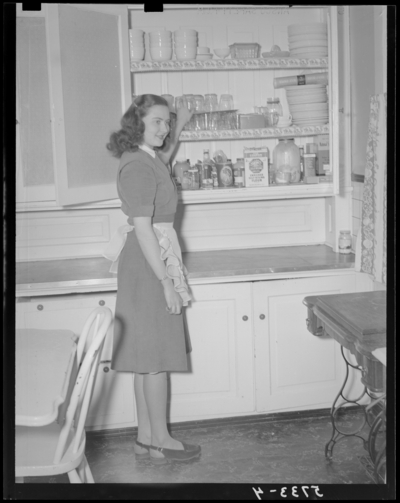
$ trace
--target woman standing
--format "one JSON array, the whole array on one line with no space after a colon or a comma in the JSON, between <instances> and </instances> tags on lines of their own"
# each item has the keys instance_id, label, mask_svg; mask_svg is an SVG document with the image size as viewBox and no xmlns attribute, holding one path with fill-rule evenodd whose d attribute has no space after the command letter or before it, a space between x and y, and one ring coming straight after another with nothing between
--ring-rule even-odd
<instances>
[{"instance_id":1,"label":"woman standing","mask_svg":"<svg viewBox=\"0 0 400 503\"><path fill-rule=\"evenodd\" d=\"M122 129L112 134L107 147L120 161L117 179L118 194L122 202L122 210L128 217L128 225L120 229L121 251L118 260L118 288L116 306L112 361L111 368L118 371L130 371L135 373L134 385L138 419L138 436L134 447L136 458L150 458L155 464L162 464L169 460L185 461L200 456L201 446L188 445L171 437L167 428L166 412L167 408L167 371L187 371L187 353L191 350L182 308L191 300L184 275L185 269L181 261L181 253L173 225L177 204L177 189L167 166L184 125L192 117L187 108L179 108L172 139L170 134L170 114L167 102L159 96L147 94L136 98L121 120Z\"/></svg>"}]
</instances>

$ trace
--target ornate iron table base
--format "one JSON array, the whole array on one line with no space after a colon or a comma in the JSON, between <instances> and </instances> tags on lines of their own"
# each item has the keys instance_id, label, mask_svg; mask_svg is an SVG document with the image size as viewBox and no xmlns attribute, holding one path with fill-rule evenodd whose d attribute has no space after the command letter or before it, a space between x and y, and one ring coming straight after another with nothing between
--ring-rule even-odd
<instances>
[{"instance_id":1,"label":"ornate iron table base","mask_svg":"<svg viewBox=\"0 0 400 503\"><path fill-rule=\"evenodd\" d=\"M367 471L376 483L385 483L386 477L386 440L385 436L386 422L386 395L374 396L366 386L360 396L355 399L351 399L345 396L344 390L346 386L349 376L349 366L361 372L364 377L365 370L362 366L353 364L349 362L345 355L343 346L341 346L341 352L346 365L346 375L342 386L333 403L330 414L332 425L332 436L325 446L325 455L328 460L332 460L334 447L340 441L347 437L355 437L360 438L363 442L364 448L368 451L370 460L367 455L361 460ZM354 431L346 432L340 429L337 419L338 414L343 406L348 404L352 404L360 406L362 408L364 415L362 423ZM371 401L367 406L359 403L366 395L370 397ZM361 433L367 423L370 429L366 438ZM338 404L340 398L344 399L342 403Z\"/></svg>"}]
</instances>

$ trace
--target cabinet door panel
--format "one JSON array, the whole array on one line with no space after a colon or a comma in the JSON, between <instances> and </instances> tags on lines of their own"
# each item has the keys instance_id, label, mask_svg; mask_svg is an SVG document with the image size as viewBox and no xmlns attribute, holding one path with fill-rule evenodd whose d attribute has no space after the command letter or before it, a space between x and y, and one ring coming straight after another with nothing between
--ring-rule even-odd
<instances>
[{"instance_id":1,"label":"cabinet door panel","mask_svg":"<svg viewBox=\"0 0 400 503\"><path fill-rule=\"evenodd\" d=\"M254 410L252 325L251 318L251 284L221 284L219 285L199 285L192 288L194 300L187 310L187 316L192 348L189 358L189 371L184 373L170 373L171 393L170 416L171 421L179 421L233 415ZM248 316L247 321L243 320L243 316Z\"/></svg>"},{"instance_id":2,"label":"cabinet door panel","mask_svg":"<svg viewBox=\"0 0 400 503\"><path fill-rule=\"evenodd\" d=\"M133 378L131 373L122 373L112 371L108 362L111 358L112 352L112 344L113 324L107 333L93 393L85 428L90 429L105 429L109 428L133 426L136 421L135 417L133 387ZM100 305L108 306L114 313L116 295L108 293L97 295L76 295L53 297L37 298L29 302L22 302L17 304L16 314L17 328L25 328L48 329L56 328L68 329L79 335L89 314ZM105 368L110 369L104 373Z\"/></svg>"},{"instance_id":3,"label":"cabinet door panel","mask_svg":"<svg viewBox=\"0 0 400 503\"><path fill-rule=\"evenodd\" d=\"M305 296L355 292L355 283L354 274L328 277L264 282L254 283L254 308L256 352L257 411L291 410L321 407L329 407L336 396L344 379L344 366L339 344L329 337L314 337L306 328L307 309L302 302ZM355 379L353 385L355 393L358 386ZM260 315L264 315L265 319L260 319Z\"/></svg>"}]
</instances>

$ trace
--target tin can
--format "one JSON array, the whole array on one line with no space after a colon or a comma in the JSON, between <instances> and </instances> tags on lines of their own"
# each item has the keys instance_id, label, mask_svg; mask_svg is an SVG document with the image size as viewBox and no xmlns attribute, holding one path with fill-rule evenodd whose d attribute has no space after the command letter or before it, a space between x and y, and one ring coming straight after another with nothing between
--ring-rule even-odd
<instances>
[{"instance_id":1,"label":"tin can","mask_svg":"<svg viewBox=\"0 0 400 503\"><path fill-rule=\"evenodd\" d=\"M304 166L304 177L315 176L316 176L316 154L310 154L312 153L308 154L304 154L303 156Z\"/></svg>"},{"instance_id":2,"label":"tin can","mask_svg":"<svg viewBox=\"0 0 400 503\"><path fill-rule=\"evenodd\" d=\"M221 163L216 163L217 172L218 180L218 186L221 187L228 187L233 185L233 173L232 164L228 159L228 161Z\"/></svg>"}]
</instances>

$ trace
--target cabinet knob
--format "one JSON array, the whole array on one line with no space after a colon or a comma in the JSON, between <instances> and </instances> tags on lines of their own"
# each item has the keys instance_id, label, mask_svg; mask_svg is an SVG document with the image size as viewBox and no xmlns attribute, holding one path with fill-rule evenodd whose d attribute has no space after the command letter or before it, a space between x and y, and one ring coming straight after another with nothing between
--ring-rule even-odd
<instances>
[{"instance_id":1,"label":"cabinet knob","mask_svg":"<svg viewBox=\"0 0 400 503\"><path fill-rule=\"evenodd\" d=\"M248 319L248 315L247 317L246 315L241 318L245 321L249 320Z\"/></svg>"},{"instance_id":2,"label":"cabinet knob","mask_svg":"<svg viewBox=\"0 0 400 503\"><path fill-rule=\"evenodd\" d=\"M100 306L104 306L105 305L105 301L104 300L100 300L99 303Z\"/></svg>"},{"instance_id":3,"label":"cabinet knob","mask_svg":"<svg viewBox=\"0 0 400 503\"><path fill-rule=\"evenodd\" d=\"M110 367L104 367L103 370L105 373L108 373L110 369L108 368Z\"/></svg>"},{"instance_id":4,"label":"cabinet knob","mask_svg":"<svg viewBox=\"0 0 400 503\"><path fill-rule=\"evenodd\" d=\"M39 311L43 310L43 305L39 304L37 307L37 308Z\"/></svg>"},{"instance_id":5,"label":"cabinet knob","mask_svg":"<svg viewBox=\"0 0 400 503\"><path fill-rule=\"evenodd\" d=\"M263 314L262 314L258 317L262 320L266 319L265 318L265 315Z\"/></svg>"}]
</instances>

